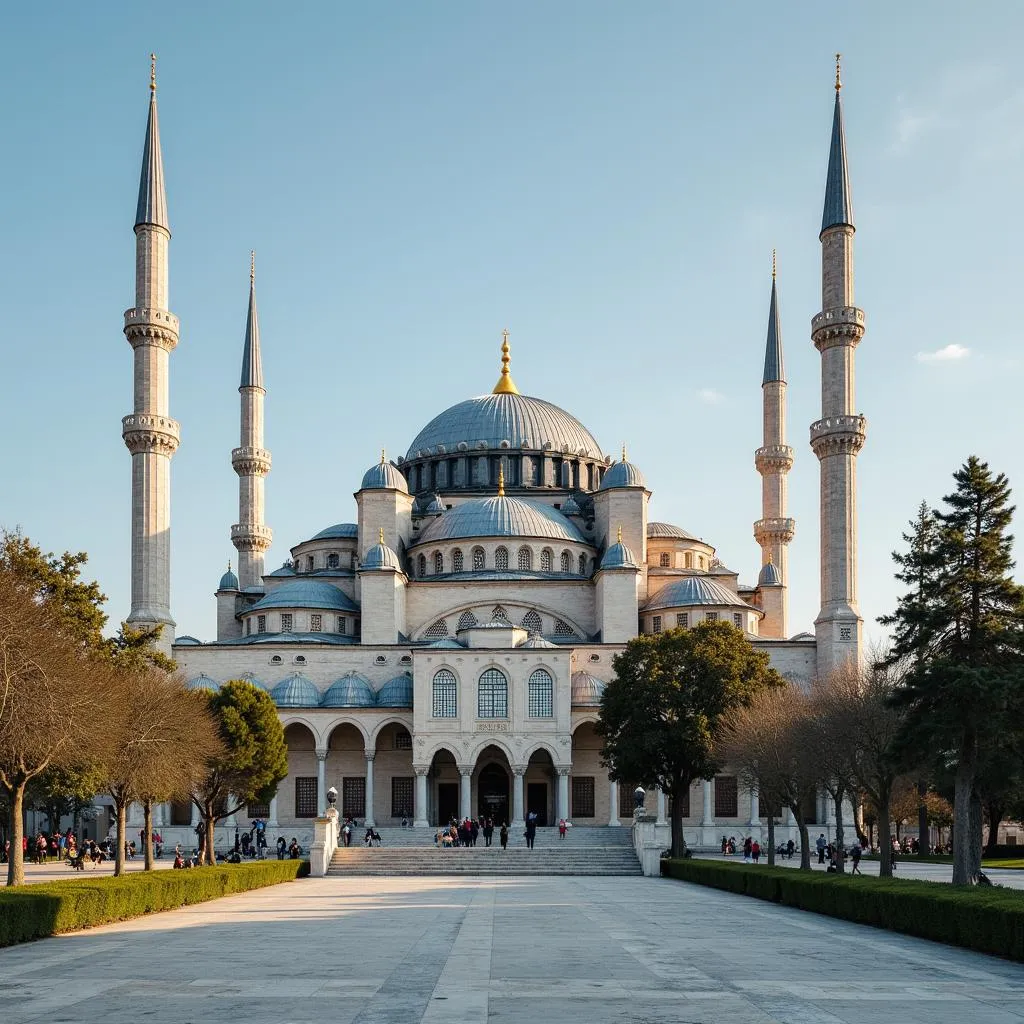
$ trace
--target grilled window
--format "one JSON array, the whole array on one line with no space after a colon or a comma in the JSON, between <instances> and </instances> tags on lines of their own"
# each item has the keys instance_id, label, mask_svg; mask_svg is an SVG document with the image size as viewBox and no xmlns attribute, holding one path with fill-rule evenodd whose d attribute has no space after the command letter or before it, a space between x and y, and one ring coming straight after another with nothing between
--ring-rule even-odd
<instances>
[{"instance_id":1,"label":"grilled window","mask_svg":"<svg viewBox=\"0 0 1024 1024\"><path fill-rule=\"evenodd\" d=\"M481 570L485 568L485 554L482 548L477 547L473 549L472 556L472 564L474 570Z\"/></svg>"},{"instance_id":2,"label":"grilled window","mask_svg":"<svg viewBox=\"0 0 1024 1024\"><path fill-rule=\"evenodd\" d=\"M576 638L578 635L574 629L567 623L560 619L556 619L554 630L555 636L571 638Z\"/></svg>"},{"instance_id":3,"label":"grilled window","mask_svg":"<svg viewBox=\"0 0 1024 1024\"><path fill-rule=\"evenodd\" d=\"M710 611L705 614L706 621L711 622L718 621L719 617L719 613L714 611Z\"/></svg>"},{"instance_id":4,"label":"grilled window","mask_svg":"<svg viewBox=\"0 0 1024 1024\"><path fill-rule=\"evenodd\" d=\"M462 549L455 549L452 554L452 571L455 573L459 573L463 571L464 567L464 559Z\"/></svg>"},{"instance_id":5,"label":"grilled window","mask_svg":"<svg viewBox=\"0 0 1024 1024\"><path fill-rule=\"evenodd\" d=\"M714 795L715 817L738 817L738 790L736 777L726 776L717 776L714 780Z\"/></svg>"},{"instance_id":6,"label":"grilled window","mask_svg":"<svg viewBox=\"0 0 1024 1024\"><path fill-rule=\"evenodd\" d=\"M316 613L311 613L310 618L310 632L322 632L322 614Z\"/></svg>"},{"instance_id":7,"label":"grilled window","mask_svg":"<svg viewBox=\"0 0 1024 1024\"><path fill-rule=\"evenodd\" d=\"M553 680L550 674L544 669L537 669L530 675L528 683L528 715L532 718L549 718L553 716Z\"/></svg>"},{"instance_id":8,"label":"grilled window","mask_svg":"<svg viewBox=\"0 0 1024 1024\"><path fill-rule=\"evenodd\" d=\"M421 554L418 559L417 566L417 575L421 578L426 577L426 557Z\"/></svg>"},{"instance_id":9,"label":"grilled window","mask_svg":"<svg viewBox=\"0 0 1024 1024\"><path fill-rule=\"evenodd\" d=\"M676 613L676 627L688 628L688 613Z\"/></svg>"},{"instance_id":10,"label":"grilled window","mask_svg":"<svg viewBox=\"0 0 1024 1024\"><path fill-rule=\"evenodd\" d=\"M342 816L356 818L366 817L366 777L345 777L342 784Z\"/></svg>"},{"instance_id":11,"label":"grilled window","mask_svg":"<svg viewBox=\"0 0 1024 1024\"><path fill-rule=\"evenodd\" d=\"M652 616L652 632L659 635L662 631L662 616L658 615Z\"/></svg>"},{"instance_id":12,"label":"grilled window","mask_svg":"<svg viewBox=\"0 0 1024 1024\"><path fill-rule=\"evenodd\" d=\"M546 548L542 550L540 558L540 570L543 572L551 572L553 569L553 553L550 549Z\"/></svg>"},{"instance_id":13,"label":"grilled window","mask_svg":"<svg viewBox=\"0 0 1024 1024\"><path fill-rule=\"evenodd\" d=\"M618 794L618 816L621 818L632 818L634 813L634 792L637 784L633 783L619 782L617 786Z\"/></svg>"},{"instance_id":14,"label":"grilled window","mask_svg":"<svg viewBox=\"0 0 1024 1024\"><path fill-rule=\"evenodd\" d=\"M689 569L693 569L693 556L691 552L686 552L684 556L684 564L685 568Z\"/></svg>"},{"instance_id":15,"label":"grilled window","mask_svg":"<svg viewBox=\"0 0 1024 1024\"><path fill-rule=\"evenodd\" d=\"M660 567L670 567L671 562L670 553L661 553L659 560Z\"/></svg>"},{"instance_id":16,"label":"grilled window","mask_svg":"<svg viewBox=\"0 0 1024 1024\"><path fill-rule=\"evenodd\" d=\"M338 553L332 553L327 556L327 569L338 569L340 566L340 561Z\"/></svg>"},{"instance_id":17,"label":"grilled window","mask_svg":"<svg viewBox=\"0 0 1024 1024\"><path fill-rule=\"evenodd\" d=\"M508 570L509 562L509 554L507 549L503 547L497 547L495 554L495 569L502 571Z\"/></svg>"},{"instance_id":18,"label":"grilled window","mask_svg":"<svg viewBox=\"0 0 1024 1024\"><path fill-rule=\"evenodd\" d=\"M414 789L415 781L414 777L392 777L391 784L391 817L396 818L412 818L414 809Z\"/></svg>"},{"instance_id":19,"label":"grilled window","mask_svg":"<svg viewBox=\"0 0 1024 1024\"><path fill-rule=\"evenodd\" d=\"M394 734L394 749L399 750L412 750L412 738L409 732L405 729L397 729Z\"/></svg>"},{"instance_id":20,"label":"grilled window","mask_svg":"<svg viewBox=\"0 0 1024 1024\"><path fill-rule=\"evenodd\" d=\"M518 552L518 569L521 571L528 571L532 570L532 553L530 549L526 547L521 547Z\"/></svg>"},{"instance_id":21,"label":"grilled window","mask_svg":"<svg viewBox=\"0 0 1024 1024\"><path fill-rule=\"evenodd\" d=\"M496 605L492 610L491 615L492 620L500 621L500 622L511 625L511 621L504 607L500 605Z\"/></svg>"},{"instance_id":22,"label":"grilled window","mask_svg":"<svg viewBox=\"0 0 1024 1024\"><path fill-rule=\"evenodd\" d=\"M347 625L345 617L337 615L336 630L338 634L345 635L347 631Z\"/></svg>"},{"instance_id":23,"label":"grilled window","mask_svg":"<svg viewBox=\"0 0 1024 1024\"><path fill-rule=\"evenodd\" d=\"M743 618L742 613L733 613L733 619L734 625L738 628L743 629Z\"/></svg>"},{"instance_id":24,"label":"grilled window","mask_svg":"<svg viewBox=\"0 0 1024 1024\"><path fill-rule=\"evenodd\" d=\"M295 782L295 818L315 818L318 810L317 804L318 800L318 781L316 777L296 777Z\"/></svg>"},{"instance_id":25,"label":"grilled window","mask_svg":"<svg viewBox=\"0 0 1024 1024\"><path fill-rule=\"evenodd\" d=\"M542 620L540 615L534 610L530 610L524 616L522 620L522 626L531 633L539 634L542 630Z\"/></svg>"},{"instance_id":26,"label":"grilled window","mask_svg":"<svg viewBox=\"0 0 1024 1024\"><path fill-rule=\"evenodd\" d=\"M434 718L452 718L457 717L457 681L455 675L450 670L442 669L436 673L433 679L432 704L432 714Z\"/></svg>"},{"instance_id":27,"label":"grilled window","mask_svg":"<svg viewBox=\"0 0 1024 1024\"><path fill-rule=\"evenodd\" d=\"M574 818L595 818L595 781L593 777L579 777L573 776L572 781L571 793L572 799L572 806L571 813Z\"/></svg>"},{"instance_id":28,"label":"grilled window","mask_svg":"<svg viewBox=\"0 0 1024 1024\"><path fill-rule=\"evenodd\" d=\"M281 613L281 633L291 633L293 630L293 615L290 613Z\"/></svg>"},{"instance_id":29,"label":"grilled window","mask_svg":"<svg viewBox=\"0 0 1024 1024\"><path fill-rule=\"evenodd\" d=\"M457 628L459 630L467 629L478 625L478 621L475 615L470 611L465 611L460 617L458 621Z\"/></svg>"},{"instance_id":30,"label":"grilled window","mask_svg":"<svg viewBox=\"0 0 1024 1024\"><path fill-rule=\"evenodd\" d=\"M434 622L426 631L424 635L428 638L437 639L448 637L448 629L446 620L442 619Z\"/></svg>"},{"instance_id":31,"label":"grilled window","mask_svg":"<svg viewBox=\"0 0 1024 1024\"><path fill-rule=\"evenodd\" d=\"M571 556L569 551L562 551L560 558L560 571L567 574L572 571L572 563Z\"/></svg>"},{"instance_id":32,"label":"grilled window","mask_svg":"<svg viewBox=\"0 0 1024 1024\"><path fill-rule=\"evenodd\" d=\"M263 634L261 633L266 633L267 630L266 615L257 615L257 632Z\"/></svg>"},{"instance_id":33,"label":"grilled window","mask_svg":"<svg viewBox=\"0 0 1024 1024\"><path fill-rule=\"evenodd\" d=\"M251 803L247 805L246 812L250 821L258 818L265 819L269 817L270 811L269 804L259 803Z\"/></svg>"},{"instance_id":34,"label":"grilled window","mask_svg":"<svg viewBox=\"0 0 1024 1024\"><path fill-rule=\"evenodd\" d=\"M578 560L578 575L586 575L586 555L581 553Z\"/></svg>"},{"instance_id":35,"label":"grilled window","mask_svg":"<svg viewBox=\"0 0 1024 1024\"><path fill-rule=\"evenodd\" d=\"M480 677L478 683L478 718L506 718L508 713L508 686L507 679L501 671L494 667L485 671Z\"/></svg>"},{"instance_id":36,"label":"grilled window","mask_svg":"<svg viewBox=\"0 0 1024 1024\"><path fill-rule=\"evenodd\" d=\"M433 557L434 563L434 575L440 575L444 573L444 567L443 554L440 552L435 552Z\"/></svg>"}]
</instances>

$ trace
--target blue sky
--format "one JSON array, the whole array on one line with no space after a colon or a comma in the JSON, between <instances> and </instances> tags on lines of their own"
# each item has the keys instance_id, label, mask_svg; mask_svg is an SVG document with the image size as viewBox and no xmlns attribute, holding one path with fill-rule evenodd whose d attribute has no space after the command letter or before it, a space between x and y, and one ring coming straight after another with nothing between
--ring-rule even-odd
<instances>
[{"instance_id":1,"label":"blue sky","mask_svg":"<svg viewBox=\"0 0 1024 1024\"><path fill-rule=\"evenodd\" d=\"M809 319L821 306L818 233L830 127L834 51L843 51L847 130L857 227L857 298L869 325L858 354L858 404L870 423L860 468L861 608L869 625L896 600L889 553L922 497L936 503L965 456L976 452L1024 487L1020 434L1024 99L1018 64L1024 5L1005 3L718 4L582 2L19 5L6 13L0 72L6 111L0 175L0 524L21 527L47 549L86 549L115 623L129 611L130 458L120 439L120 417L131 410L131 352L121 333L121 312L133 303L133 218L147 101L148 53L157 50L161 123L171 222L171 309L182 318L181 344L172 356L171 412L182 424L182 445L173 463L173 609L180 631L211 639L216 629L212 593L229 557L238 496L229 450L238 443L238 377L251 248L255 248L273 469L266 486L272 569L298 540L354 515L353 491L382 446L398 455L436 412L494 385L502 327L511 331L514 376L521 390L565 406L615 455L623 439L654 492L651 513L713 541L724 562L752 581L759 565L750 525L760 514L760 484L751 460L760 440L760 385L773 245L777 250L794 466L791 476L791 631L810 627L818 607L817 468L806 429L819 414L819 358L809 339Z\"/></svg>"}]
</instances>

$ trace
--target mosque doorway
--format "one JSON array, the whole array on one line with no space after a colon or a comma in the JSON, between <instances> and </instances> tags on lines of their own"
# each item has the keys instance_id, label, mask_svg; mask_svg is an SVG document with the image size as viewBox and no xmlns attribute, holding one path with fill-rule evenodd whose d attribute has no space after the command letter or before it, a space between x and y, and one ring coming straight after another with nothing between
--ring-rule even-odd
<instances>
[{"instance_id":1,"label":"mosque doorway","mask_svg":"<svg viewBox=\"0 0 1024 1024\"><path fill-rule=\"evenodd\" d=\"M437 824L446 826L451 820L459 818L459 783L438 783L437 788Z\"/></svg>"},{"instance_id":2,"label":"mosque doorway","mask_svg":"<svg viewBox=\"0 0 1024 1024\"><path fill-rule=\"evenodd\" d=\"M485 818L489 818L499 825L510 821L510 791L508 774L502 766L493 762L480 769L478 781L478 814Z\"/></svg>"},{"instance_id":3,"label":"mosque doorway","mask_svg":"<svg viewBox=\"0 0 1024 1024\"><path fill-rule=\"evenodd\" d=\"M537 826L548 826L548 784L543 782L537 783L531 782L527 784L526 803L526 815L535 814Z\"/></svg>"}]
</instances>

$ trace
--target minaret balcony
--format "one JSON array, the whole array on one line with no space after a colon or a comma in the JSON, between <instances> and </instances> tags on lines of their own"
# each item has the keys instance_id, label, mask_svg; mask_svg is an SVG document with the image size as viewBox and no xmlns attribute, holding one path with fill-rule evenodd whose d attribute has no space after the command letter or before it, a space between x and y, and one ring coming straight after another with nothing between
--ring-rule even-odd
<instances>
[{"instance_id":1,"label":"minaret balcony","mask_svg":"<svg viewBox=\"0 0 1024 1024\"><path fill-rule=\"evenodd\" d=\"M236 524L231 526L230 533L232 544L240 551L265 551L271 546L273 533L272 529L262 524Z\"/></svg>"},{"instance_id":2,"label":"minaret balcony","mask_svg":"<svg viewBox=\"0 0 1024 1024\"><path fill-rule=\"evenodd\" d=\"M786 517L762 518L755 522L753 527L755 540L760 544L773 543L789 544L795 535L795 519Z\"/></svg>"},{"instance_id":3,"label":"minaret balcony","mask_svg":"<svg viewBox=\"0 0 1024 1024\"><path fill-rule=\"evenodd\" d=\"M263 448L243 446L232 450L231 457L232 465L239 476L266 475L270 470L272 461L270 452Z\"/></svg>"},{"instance_id":4,"label":"minaret balcony","mask_svg":"<svg viewBox=\"0 0 1024 1024\"><path fill-rule=\"evenodd\" d=\"M794 450L789 445L768 445L755 450L755 467L762 475L772 475L788 473L794 462Z\"/></svg>"},{"instance_id":5,"label":"minaret balcony","mask_svg":"<svg viewBox=\"0 0 1024 1024\"><path fill-rule=\"evenodd\" d=\"M177 345L179 334L179 318L166 310L155 308L130 308L124 312L124 332L128 341L133 345L158 345L168 350L172 349Z\"/></svg>"},{"instance_id":6,"label":"minaret balcony","mask_svg":"<svg viewBox=\"0 0 1024 1024\"><path fill-rule=\"evenodd\" d=\"M168 417L149 414L133 414L122 418L122 437L131 454L145 453L160 454L168 456L173 455L180 443L180 427L178 422Z\"/></svg>"},{"instance_id":7,"label":"minaret balcony","mask_svg":"<svg viewBox=\"0 0 1024 1024\"><path fill-rule=\"evenodd\" d=\"M838 454L858 454L866 440L866 418L861 415L841 415L822 419L811 424L810 431L810 446L819 459Z\"/></svg>"},{"instance_id":8,"label":"minaret balcony","mask_svg":"<svg viewBox=\"0 0 1024 1024\"><path fill-rule=\"evenodd\" d=\"M850 306L830 309L820 312L813 317L811 323L811 337L819 351L839 345L857 346L865 331L865 315L862 309Z\"/></svg>"}]
</instances>

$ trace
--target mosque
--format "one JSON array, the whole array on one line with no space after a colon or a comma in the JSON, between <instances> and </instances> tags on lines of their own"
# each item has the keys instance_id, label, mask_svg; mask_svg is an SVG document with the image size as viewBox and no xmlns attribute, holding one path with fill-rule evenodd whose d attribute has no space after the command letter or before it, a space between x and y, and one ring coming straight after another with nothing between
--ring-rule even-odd
<instances>
[{"instance_id":1,"label":"mosque","mask_svg":"<svg viewBox=\"0 0 1024 1024\"><path fill-rule=\"evenodd\" d=\"M483 814L516 826L532 811L546 824L565 816L579 826L620 826L631 820L632 786L612 782L599 760L598 705L616 656L632 637L716 619L734 623L788 679L803 683L860 653L862 623L856 593L856 459L866 435L854 398L854 354L865 327L853 295L853 217L837 59L833 118L822 224L822 310L811 319L811 339L821 355L822 417L810 426L810 444L820 463L820 610L812 632L789 633L788 549L796 524L787 514L787 477L794 460L786 435L786 378L773 267L762 387L763 435L753 462L763 481L762 508L752 530L763 555L752 582L726 566L715 547L676 524L648 520L652 481L622 453L615 461L580 420L554 403L522 394L514 383L506 331L497 382L489 393L458 401L431 419L396 459L380 453L355 487L355 517L295 543L285 564L268 572L264 562L273 535L264 520L264 490L272 459L264 441L264 381L254 278L251 272L240 376L241 433L230 460L239 480L239 516L229 535L238 557L216 586L217 636L208 640L175 635L170 606L170 463L180 437L168 405L169 361L179 337L179 319L168 310L169 222L159 134L154 64L136 218L136 298L123 323L134 357L134 411L123 419L123 437L132 459L131 625L161 628L161 641L194 686L215 689L228 679L243 677L268 690L278 708L288 744L289 774L269 805L246 808L278 830L307 840L333 786L341 813L369 823L431 825L455 816ZM757 833L764 822L757 796L725 774L693 787L685 807L686 837L692 845L714 844L722 833ZM167 841L191 841L192 809L185 804L160 807L157 820ZM820 800L815 827L831 822L826 801ZM660 819L666 812L663 794L653 793Z\"/></svg>"}]
</instances>

